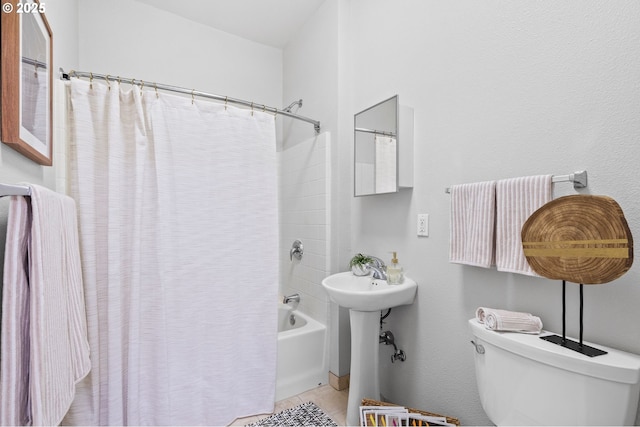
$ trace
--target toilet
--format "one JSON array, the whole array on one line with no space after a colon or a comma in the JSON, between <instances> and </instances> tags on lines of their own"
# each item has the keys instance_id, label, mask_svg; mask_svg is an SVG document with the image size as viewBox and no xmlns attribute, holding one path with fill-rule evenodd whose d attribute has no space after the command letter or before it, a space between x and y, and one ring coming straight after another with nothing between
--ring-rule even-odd
<instances>
[{"instance_id":1,"label":"toilet","mask_svg":"<svg viewBox=\"0 0 640 427\"><path fill-rule=\"evenodd\" d=\"M634 425L640 389L640 356L588 343L609 353L592 358L539 338L543 335L552 335L547 332L537 335L490 331L474 318L468 321L473 337L476 380L482 407L491 421L498 426L507 425Z\"/></svg>"}]
</instances>

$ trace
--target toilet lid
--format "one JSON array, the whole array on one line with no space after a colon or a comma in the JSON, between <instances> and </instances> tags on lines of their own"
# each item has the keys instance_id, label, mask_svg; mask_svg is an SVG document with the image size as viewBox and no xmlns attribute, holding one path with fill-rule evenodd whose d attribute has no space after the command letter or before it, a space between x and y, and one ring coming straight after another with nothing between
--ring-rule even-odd
<instances>
[{"instance_id":1,"label":"toilet lid","mask_svg":"<svg viewBox=\"0 0 640 427\"><path fill-rule=\"evenodd\" d=\"M521 233L524 254L532 269L543 277L585 284L600 284L609 282L623 275L633 264L633 239L622 210L615 200L606 196L584 195L571 195L552 200L533 213L524 224Z\"/></svg>"}]
</instances>

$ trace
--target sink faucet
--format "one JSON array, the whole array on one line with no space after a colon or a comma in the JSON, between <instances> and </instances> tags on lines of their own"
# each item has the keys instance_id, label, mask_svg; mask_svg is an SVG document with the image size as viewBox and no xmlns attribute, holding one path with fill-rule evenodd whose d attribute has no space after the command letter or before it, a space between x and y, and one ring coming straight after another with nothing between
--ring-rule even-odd
<instances>
[{"instance_id":1,"label":"sink faucet","mask_svg":"<svg viewBox=\"0 0 640 427\"><path fill-rule=\"evenodd\" d=\"M366 255L374 261L371 263L367 264L367 268L372 271L372 275L374 279L388 280L387 279L386 266L384 262L379 258L375 257L376 256Z\"/></svg>"}]
</instances>

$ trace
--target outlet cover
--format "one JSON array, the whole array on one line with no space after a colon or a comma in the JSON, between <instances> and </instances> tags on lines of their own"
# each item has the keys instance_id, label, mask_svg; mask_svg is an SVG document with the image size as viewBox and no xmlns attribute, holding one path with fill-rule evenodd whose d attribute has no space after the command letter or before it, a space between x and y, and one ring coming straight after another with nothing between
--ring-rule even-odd
<instances>
[{"instance_id":1,"label":"outlet cover","mask_svg":"<svg viewBox=\"0 0 640 427\"><path fill-rule=\"evenodd\" d=\"M417 235L421 237L428 237L428 229L429 231L428 222L428 214L418 214L417 221Z\"/></svg>"}]
</instances>

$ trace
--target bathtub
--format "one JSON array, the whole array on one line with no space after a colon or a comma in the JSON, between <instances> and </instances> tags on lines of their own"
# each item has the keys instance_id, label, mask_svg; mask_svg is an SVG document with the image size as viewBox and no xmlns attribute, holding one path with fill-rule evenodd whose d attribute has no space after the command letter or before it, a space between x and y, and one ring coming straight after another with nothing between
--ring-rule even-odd
<instances>
[{"instance_id":1,"label":"bathtub","mask_svg":"<svg viewBox=\"0 0 640 427\"><path fill-rule=\"evenodd\" d=\"M287 305L279 304L278 313L277 371L276 388L276 401L293 396L327 382L328 378L328 368L325 349L326 333L326 326Z\"/></svg>"}]
</instances>

